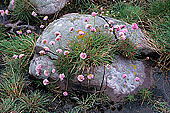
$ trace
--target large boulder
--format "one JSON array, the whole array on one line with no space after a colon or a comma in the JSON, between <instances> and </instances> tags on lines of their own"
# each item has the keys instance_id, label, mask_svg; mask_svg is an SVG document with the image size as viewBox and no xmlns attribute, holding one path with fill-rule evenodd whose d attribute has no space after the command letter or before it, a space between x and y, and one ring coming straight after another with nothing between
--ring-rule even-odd
<instances>
[{"instance_id":1,"label":"large boulder","mask_svg":"<svg viewBox=\"0 0 170 113\"><path fill-rule=\"evenodd\" d=\"M82 82L80 83L76 78L71 81L70 82L70 88L76 90L83 90L83 88L86 92L89 88L95 88L99 89L106 90L106 94L113 100L116 101L120 101L124 96L128 94L133 93L140 87L150 88L151 84L152 78L151 80L152 71L150 66L146 65L144 61L132 61L122 57L116 55L110 69L109 69L102 67L97 67L96 70L95 77L91 80L88 82L87 78ZM88 23L83 20L87 17L89 18L89 23L93 25L94 25L94 19L95 18L90 15L70 14L66 14L68 15L64 15L61 19L56 20L48 25L42 34L38 39L35 46L35 54L33 59L31 62L29 69L30 74L39 79L53 78L51 79L56 80L58 79L58 75L57 73L53 73L51 72L54 67L55 67L55 63L57 59L57 55L53 54L54 53L47 52L42 56L38 53L46 46L50 48L51 49L59 49L61 45L63 48L67 48L67 42L73 38L73 34L77 34L77 31L81 30L87 33L88 33L87 29L85 29L85 25ZM97 29L98 27L98 33L100 30L100 32L104 31L104 25L108 23L107 22L105 18L103 18L96 16L95 19L95 25ZM49 71L48 72L52 75L50 76L44 76L44 74L37 75L35 69L40 63L44 69ZM129 38L131 39L130 34L134 34L134 38L141 40L138 37L143 35L138 30L134 31L131 30L129 24L125 24L130 33L129 34ZM56 37L54 33L57 31L61 33L61 40L60 45L56 42L53 46L48 43L51 41L55 41ZM121 24L119 20L114 20L115 24L116 25L120 25L125 23L122 22ZM70 33L69 29L70 27L74 27L74 29L72 33ZM47 40L47 44L42 44L42 40ZM124 74L128 75L127 76L126 78L122 78L123 73ZM139 81L135 81L135 77L139 77ZM115 38L113 34L113 39ZM117 37L119 37L118 35L117 33ZM103 85L101 88L101 84Z\"/></svg>"},{"instance_id":2,"label":"large boulder","mask_svg":"<svg viewBox=\"0 0 170 113\"><path fill-rule=\"evenodd\" d=\"M69 0L29 0L34 4L35 4L37 11L38 9L39 14L49 15L52 14L56 13L56 12L61 10ZM9 10L13 10L14 8L14 4L13 6L11 2L8 7ZM15 2L14 3L15 5Z\"/></svg>"}]
</instances>

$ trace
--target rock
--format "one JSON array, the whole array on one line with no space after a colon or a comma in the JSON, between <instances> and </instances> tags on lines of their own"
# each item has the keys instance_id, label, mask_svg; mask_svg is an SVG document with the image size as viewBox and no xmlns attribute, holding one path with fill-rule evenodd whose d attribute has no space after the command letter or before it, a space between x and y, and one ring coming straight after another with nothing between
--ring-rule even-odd
<instances>
[{"instance_id":1,"label":"rock","mask_svg":"<svg viewBox=\"0 0 170 113\"><path fill-rule=\"evenodd\" d=\"M125 22L108 17L104 16L101 18L104 18L108 23L110 19L111 20L114 22L114 25L125 25L125 29L129 30L128 31L128 33L126 33L126 37L130 38L137 46L137 51L142 54L146 55L150 54L154 52L154 50L150 49L149 45L151 45L146 41L149 40L149 37L143 33L141 29L133 30L131 29L131 25ZM117 33L119 33L117 30L116 34L119 39L119 34Z\"/></svg>"},{"instance_id":2,"label":"rock","mask_svg":"<svg viewBox=\"0 0 170 113\"><path fill-rule=\"evenodd\" d=\"M37 11L38 9L39 14L49 15L52 14L56 13L56 12L61 10L69 0L29 0L34 4L35 4ZM9 10L13 10L14 8L14 6L10 3L8 7Z\"/></svg>"},{"instance_id":3,"label":"rock","mask_svg":"<svg viewBox=\"0 0 170 113\"><path fill-rule=\"evenodd\" d=\"M71 89L78 90L91 91L90 89L94 90L92 89L96 88L99 89L106 90L106 94L113 100L115 101L119 101L125 96L128 94L133 93L139 88L143 87L148 88L151 86L152 82L151 76L152 74L151 67L147 66L144 61L132 61L127 59L120 56L115 56L115 60L113 62L110 69L106 69L105 72L104 81L103 78L104 68L105 67L97 67L94 79L90 80L90 82L88 82L87 77L84 82L79 82L76 77L72 80L70 80L70 83L69 88ZM55 67L55 63L57 58L57 55L50 52L47 52L42 56L38 53L46 46L52 49L57 50L55 49L60 49L60 46L61 46L67 49L67 45L66 43L73 38L73 34L78 34L77 30L81 30L88 33L88 32L85 28L86 22L84 22L84 17L89 17L89 22L87 23L92 23L90 24L94 25L94 18L89 15L72 14L69 14L65 15L61 18L49 24L45 29L42 34L38 39L36 43L35 50L35 54L33 59L31 62L29 69L30 74L34 76L39 79L43 79L48 78L43 73L37 76L36 73L35 69L38 64L42 64L49 73L51 73L51 70ZM104 30L104 26L108 22L103 18L96 16L95 19L95 25L98 31L99 32L105 31ZM56 37L54 33L57 31L61 33L61 40L60 45L55 40ZM55 75L49 76L49 77L53 79L58 79L58 74L53 74ZM74 27L73 33L70 33L69 29L70 27ZM54 41L56 42L54 46L49 44L50 41ZM121 74L127 74L127 77L123 79ZM135 77L139 77L139 82L134 81ZM46 39L47 43L45 45L41 42ZM115 24L124 24L122 23L116 23L119 20L114 20ZM102 81L103 79L103 86L101 88ZM129 29L130 25L127 24ZM113 39L115 38L113 34ZM141 33L137 31L139 34Z\"/></svg>"}]
</instances>

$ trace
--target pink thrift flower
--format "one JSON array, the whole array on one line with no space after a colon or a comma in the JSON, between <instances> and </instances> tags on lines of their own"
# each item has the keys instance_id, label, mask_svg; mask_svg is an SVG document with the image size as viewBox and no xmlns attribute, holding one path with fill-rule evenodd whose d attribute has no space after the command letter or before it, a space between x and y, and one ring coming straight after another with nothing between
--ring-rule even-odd
<instances>
[{"instance_id":1,"label":"pink thrift flower","mask_svg":"<svg viewBox=\"0 0 170 113\"><path fill-rule=\"evenodd\" d=\"M50 41L49 44L51 45L55 45L55 42L54 41Z\"/></svg>"},{"instance_id":2,"label":"pink thrift flower","mask_svg":"<svg viewBox=\"0 0 170 113\"><path fill-rule=\"evenodd\" d=\"M69 94L65 91L64 93L63 91L63 95L66 96Z\"/></svg>"},{"instance_id":3,"label":"pink thrift flower","mask_svg":"<svg viewBox=\"0 0 170 113\"><path fill-rule=\"evenodd\" d=\"M124 74L123 73L122 78L126 78L127 76L128 75Z\"/></svg>"},{"instance_id":4,"label":"pink thrift flower","mask_svg":"<svg viewBox=\"0 0 170 113\"><path fill-rule=\"evenodd\" d=\"M106 66L107 69L110 69L111 67L110 63L109 65L108 63Z\"/></svg>"},{"instance_id":5,"label":"pink thrift flower","mask_svg":"<svg viewBox=\"0 0 170 113\"><path fill-rule=\"evenodd\" d=\"M91 27L91 24L88 24L84 27L87 29Z\"/></svg>"},{"instance_id":6,"label":"pink thrift flower","mask_svg":"<svg viewBox=\"0 0 170 113\"><path fill-rule=\"evenodd\" d=\"M45 52L46 51L49 51L49 48L48 47L44 47Z\"/></svg>"},{"instance_id":7,"label":"pink thrift flower","mask_svg":"<svg viewBox=\"0 0 170 113\"><path fill-rule=\"evenodd\" d=\"M113 28L110 28L109 31L112 32L113 32Z\"/></svg>"},{"instance_id":8,"label":"pink thrift flower","mask_svg":"<svg viewBox=\"0 0 170 113\"><path fill-rule=\"evenodd\" d=\"M57 71L54 69L52 69L52 73L55 73Z\"/></svg>"},{"instance_id":9,"label":"pink thrift flower","mask_svg":"<svg viewBox=\"0 0 170 113\"><path fill-rule=\"evenodd\" d=\"M115 23L111 20L110 19L108 23L111 25Z\"/></svg>"},{"instance_id":10,"label":"pink thrift flower","mask_svg":"<svg viewBox=\"0 0 170 113\"><path fill-rule=\"evenodd\" d=\"M14 4L14 0L11 0L11 2L10 2L13 6Z\"/></svg>"},{"instance_id":11,"label":"pink thrift flower","mask_svg":"<svg viewBox=\"0 0 170 113\"><path fill-rule=\"evenodd\" d=\"M83 31L79 31L78 34L79 35L84 35L84 32Z\"/></svg>"},{"instance_id":12,"label":"pink thrift flower","mask_svg":"<svg viewBox=\"0 0 170 113\"><path fill-rule=\"evenodd\" d=\"M5 14L4 10L0 10L1 16L4 16Z\"/></svg>"},{"instance_id":13,"label":"pink thrift flower","mask_svg":"<svg viewBox=\"0 0 170 113\"><path fill-rule=\"evenodd\" d=\"M124 25L120 25L120 29L124 28L126 26Z\"/></svg>"},{"instance_id":14,"label":"pink thrift flower","mask_svg":"<svg viewBox=\"0 0 170 113\"><path fill-rule=\"evenodd\" d=\"M94 77L94 75L92 74L90 74L86 77L89 79L95 78Z\"/></svg>"},{"instance_id":15,"label":"pink thrift flower","mask_svg":"<svg viewBox=\"0 0 170 113\"><path fill-rule=\"evenodd\" d=\"M64 55L67 55L71 52L68 51L64 51Z\"/></svg>"},{"instance_id":16,"label":"pink thrift flower","mask_svg":"<svg viewBox=\"0 0 170 113\"><path fill-rule=\"evenodd\" d=\"M90 30L92 32L96 32L96 29L92 27Z\"/></svg>"},{"instance_id":17,"label":"pink thrift flower","mask_svg":"<svg viewBox=\"0 0 170 113\"><path fill-rule=\"evenodd\" d=\"M64 72L63 74L60 74L59 77L61 81L65 78Z\"/></svg>"},{"instance_id":18,"label":"pink thrift flower","mask_svg":"<svg viewBox=\"0 0 170 113\"><path fill-rule=\"evenodd\" d=\"M46 79L44 79L43 82L44 85L48 85L49 83L50 82Z\"/></svg>"},{"instance_id":19,"label":"pink thrift flower","mask_svg":"<svg viewBox=\"0 0 170 113\"><path fill-rule=\"evenodd\" d=\"M149 60L149 57L146 57L146 60Z\"/></svg>"},{"instance_id":20,"label":"pink thrift flower","mask_svg":"<svg viewBox=\"0 0 170 113\"><path fill-rule=\"evenodd\" d=\"M62 51L62 49L57 49L56 51L57 53L61 53Z\"/></svg>"},{"instance_id":21,"label":"pink thrift flower","mask_svg":"<svg viewBox=\"0 0 170 113\"><path fill-rule=\"evenodd\" d=\"M110 25L106 24L105 23L104 28L108 28L109 26Z\"/></svg>"},{"instance_id":22,"label":"pink thrift flower","mask_svg":"<svg viewBox=\"0 0 170 113\"><path fill-rule=\"evenodd\" d=\"M44 70L44 75L47 76L48 76L48 71L46 70Z\"/></svg>"},{"instance_id":23,"label":"pink thrift flower","mask_svg":"<svg viewBox=\"0 0 170 113\"><path fill-rule=\"evenodd\" d=\"M44 55L45 53L46 52L42 50L38 53L40 53L40 55Z\"/></svg>"},{"instance_id":24,"label":"pink thrift flower","mask_svg":"<svg viewBox=\"0 0 170 113\"><path fill-rule=\"evenodd\" d=\"M132 23L131 28L133 30L138 29L138 27L136 23Z\"/></svg>"},{"instance_id":25,"label":"pink thrift flower","mask_svg":"<svg viewBox=\"0 0 170 113\"><path fill-rule=\"evenodd\" d=\"M85 79L83 75L78 75L77 79L79 79L77 80L81 82Z\"/></svg>"},{"instance_id":26,"label":"pink thrift flower","mask_svg":"<svg viewBox=\"0 0 170 113\"><path fill-rule=\"evenodd\" d=\"M80 56L80 58L85 59L87 57L86 53L81 53Z\"/></svg>"},{"instance_id":27,"label":"pink thrift flower","mask_svg":"<svg viewBox=\"0 0 170 113\"><path fill-rule=\"evenodd\" d=\"M39 70L36 70L36 74L38 77L40 73Z\"/></svg>"},{"instance_id":28,"label":"pink thrift flower","mask_svg":"<svg viewBox=\"0 0 170 113\"><path fill-rule=\"evenodd\" d=\"M18 57L18 55L13 55L13 57L11 58L17 59Z\"/></svg>"},{"instance_id":29,"label":"pink thrift flower","mask_svg":"<svg viewBox=\"0 0 170 113\"><path fill-rule=\"evenodd\" d=\"M123 29L124 33L127 33L129 31L127 29Z\"/></svg>"},{"instance_id":30,"label":"pink thrift flower","mask_svg":"<svg viewBox=\"0 0 170 113\"><path fill-rule=\"evenodd\" d=\"M103 9L103 7L101 7L100 10L101 12Z\"/></svg>"},{"instance_id":31,"label":"pink thrift flower","mask_svg":"<svg viewBox=\"0 0 170 113\"><path fill-rule=\"evenodd\" d=\"M42 19L46 21L48 18L48 16L46 16Z\"/></svg>"},{"instance_id":32,"label":"pink thrift flower","mask_svg":"<svg viewBox=\"0 0 170 113\"><path fill-rule=\"evenodd\" d=\"M42 44L46 44L47 42L47 40L45 38L42 42Z\"/></svg>"},{"instance_id":33,"label":"pink thrift flower","mask_svg":"<svg viewBox=\"0 0 170 113\"><path fill-rule=\"evenodd\" d=\"M114 28L116 31L119 31L120 29L119 25L115 25Z\"/></svg>"},{"instance_id":34,"label":"pink thrift flower","mask_svg":"<svg viewBox=\"0 0 170 113\"><path fill-rule=\"evenodd\" d=\"M140 80L139 76L138 78L137 76L134 80L137 82Z\"/></svg>"},{"instance_id":35,"label":"pink thrift flower","mask_svg":"<svg viewBox=\"0 0 170 113\"><path fill-rule=\"evenodd\" d=\"M92 16L95 17L97 14L98 13L92 12Z\"/></svg>"},{"instance_id":36,"label":"pink thrift flower","mask_svg":"<svg viewBox=\"0 0 170 113\"><path fill-rule=\"evenodd\" d=\"M29 30L25 31L29 34L31 33L31 30Z\"/></svg>"},{"instance_id":37,"label":"pink thrift flower","mask_svg":"<svg viewBox=\"0 0 170 113\"><path fill-rule=\"evenodd\" d=\"M5 14L8 15L9 13L9 11L7 10L5 10Z\"/></svg>"},{"instance_id":38,"label":"pink thrift flower","mask_svg":"<svg viewBox=\"0 0 170 113\"><path fill-rule=\"evenodd\" d=\"M38 15L33 11L32 14L34 17Z\"/></svg>"},{"instance_id":39,"label":"pink thrift flower","mask_svg":"<svg viewBox=\"0 0 170 113\"><path fill-rule=\"evenodd\" d=\"M119 32L119 36L123 36L125 34L123 32Z\"/></svg>"},{"instance_id":40,"label":"pink thrift flower","mask_svg":"<svg viewBox=\"0 0 170 113\"><path fill-rule=\"evenodd\" d=\"M60 35L60 32L56 31L54 34L57 36Z\"/></svg>"},{"instance_id":41,"label":"pink thrift flower","mask_svg":"<svg viewBox=\"0 0 170 113\"><path fill-rule=\"evenodd\" d=\"M88 22L89 20L89 18L87 16L84 20L84 22Z\"/></svg>"},{"instance_id":42,"label":"pink thrift flower","mask_svg":"<svg viewBox=\"0 0 170 113\"><path fill-rule=\"evenodd\" d=\"M21 58L25 55L23 54L21 54L20 53L19 58Z\"/></svg>"},{"instance_id":43,"label":"pink thrift flower","mask_svg":"<svg viewBox=\"0 0 170 113\"><path fill-rule=\"evenodd\" d=\"M120 37L124 40L126 39L126 36L124 35Z\"/></svg>"},{"instance_id":44,"label":"pink thrift flower","mask_svg":"<svg viewBox=\"0 0 170 113\"><path fill-rule=\"evenodd\" d=\"M123 84L124 88L126 84L125 83L124 81Z\"/></svg>"},{"instance_id":45,"label":"pink thrift flower","mask_svg":"<svg viewBox=\"0 0 170 113\"><path fill-rule=\"evenodd\" d=\"M69 30L70 32L74 30L74 27L70 27Z\"/></svg>"},{"instance_id":46,"label":"pink thrift flower","mask_svg":"<svg viewBox=\"0 0 170 113\"><path fill-rule=\"evenodd\" d=\"M40 25L40 28L43 29L44 27L44 25Z\"/></svg>"},{"instance_id":47,"label":"pink thrift flower","mask_svg":"<svg viewBox=\"0 0 170 113\"><path fill-rule=\"evenodd\" d=\"M58 35L55 40L58 41L60 40L61 36L62 35Z\"/></svg>"},{"instance_id":48,"label":"pink thrift flower","mask_svg":"<svg viewBox=\"0 0 170 113\"><path fill-rule=\"evenodd\" d=\"M22 34L22 31L20 30L16 31L17 33L17 34L21 35L19 34Z\"/></svg>"},{"instance_id":49,"label":"pink thrift flower","mask_svg":"<svg viewBox=\"0 0 170 113\"><path fill-rule=\"evenodd\" d=\"M42 68L42 65L40 64L38 64L35 69L36 70L38 70Z\"/></svg>"}]
</instances>

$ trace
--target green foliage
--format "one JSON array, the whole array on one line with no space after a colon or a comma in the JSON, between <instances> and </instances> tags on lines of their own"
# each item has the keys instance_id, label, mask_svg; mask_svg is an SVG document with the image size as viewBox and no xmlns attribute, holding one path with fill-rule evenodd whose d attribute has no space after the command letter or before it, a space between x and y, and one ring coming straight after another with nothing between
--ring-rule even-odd
<instances>
[{"instance_id":1,"label":"green foliage","mask_svg":"<svg viewBox=\"0 0 170 113\"><path fill-rule=\"evenodd\" d=\"M6 29L4 25L2 24L0 24L0 40L4 39L6 36L6 32L5 34L6 30Z\"/></svg>"},{"instance_id":2,"label":"green foliage","mask_svg":"<svg viewBox=\"0 0 170 113\"><path fill-rule=\"evenodd\" d=\"M80 74L84 74L86 70L89 73L85 73L88 74L93 72L95 67L99 66L103 66L112 62L113 58L113 54L114 50L113 47L113 42L110 36L106 35L92 33L88 36L78 36L68 43L69 51L70 53L67 55L59 54L58 57L56 64L56 69L57 69L59 73L64 73L68 76L69 75L75 74L76 75ZM80 54L82 53L86 53L87 57L88 58L82 59L80 58Z\"/></svg>"},{"instance_id":3,"label":"green foliage","mask_svg":"<svg viewBox=\"0 0 170 113\"><path fill-rule=\"evenodd\" d=\"M14 17L12 17L14 21L16 21L20 20L29 24L31 22L29 21L34 21L38 19L38 17L36 17L32 16L32 12L35 11L36 13L35 7L34 9L34 4L31 3L30 0L16 0L14 4L14 8L15 7L13 11L12 10L11 15Z\"/></svg>"},{"instance_id":4,"label":"green foliage","mask_svg":"<svg viewBox=\"0 0 170 113\"><path fill-rule=\"evenodd\" d=\"M137 50L135 49L137 48L135 44L128 38L124 39L126 40L120 39L115 43L116 47L114 48L116 48L116 52L121 55L129 59L135 59L135 58L138 54Z\"/></svg>"},{"instance_id":5,"label":"green foliage","mask_svg":"<svg viewBox=\"0 0 170 113\"><path fill-rule=\"evenodd\" d=\"M36 39L40 36L36 34L31 33L33 34L25 34L19 35L19 36L15 34L13 35L9 35L10 37L10 39L5 40L1 40L0 43L0 49L1 53L5 56L11 57L11 59L14 54L16 55L25 54L23 58L21 59L19 60L21 60L21 64L22 66L26 66L29 62L31 56L32 56L34 49L34 45L36 41Z\"/></svg>"},{"instance_id":6,"label":"green foliage","mask_svg":"<svg viewBox=\"0 0 170 113\"><path fill-rule=\"evenodd\" d=\"M167 102L157 101L155 101L152 107L153 113L169 113L170 111L170 104L169 106Z\"/></svg>"},{"instance_id":7,"label":"green foliage","mask_svg":"<svg viewBox=\"0 0 170 113\"><path fill-rule=\"evenodd\" d=\"M135 96L132 94L129 95L125 97L125 101L131 103L131 102L135 102L136 100Z\"/></svg>"},{"instance_id":8,"label":"green foliage","mask_svg":"<svg viewBox=\"0 0 170 113\"><path fill-rule=\"evenodd\" d=\"M20 103L19 107L20 105L20 111L22 111L32 113L37 113L35 112L42 113L48 113L44 108L49 102L49 100L47 96L39 94L41 93L39 92L31 92L31 94L26 94L21 96L23 97L19 98Z\"/></svg>"},{"instance_id":9,"label":"green foliage","mask_svg":"<svg viewBox=\"0 0 170 113\"><path fill-rule=\"evenodd\" d=\"M148 104L152 102L152 94L153 96L152 92L147 89L142 88L142 90L141 88L138 92L139 96L142 100L142 105L146 100L148 103Z\"/></svg>"}]
</instances>

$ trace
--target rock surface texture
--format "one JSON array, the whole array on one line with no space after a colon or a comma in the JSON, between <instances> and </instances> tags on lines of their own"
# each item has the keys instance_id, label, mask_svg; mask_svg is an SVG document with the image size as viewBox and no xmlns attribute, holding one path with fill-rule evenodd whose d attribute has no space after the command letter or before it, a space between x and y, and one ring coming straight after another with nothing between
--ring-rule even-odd
<instances>
[{"instance_id":1,"label":"rock surface texture","mask_svg":"<svg viewBox=\"0 0 170 113\"><path fill-rule=\"evenodd\" d=\"M117 55L116 55L114 60L110 68L110 69L105 68L103 67L99 67L96 69L96 73L94 73L94 78L88 82L87 78L82 82L80 83L76 78L72 80L71 84L68 86L72 89L80 90L84 90L87 91L90 87L99 89L106 90L106 94L113 100L115 101L119 101L126 95L131 93L135 93L136 92L138 88L143 87L148 88L152 85L152 81L151 74L152 76L152 71L151 67L147 65L144 61L132 61ZM30 74L39 79L45 79L49 77L53 79L58 79L58 75L57 73L53 73L51 72L52 70L55 66L55 64L57 57L56 55L49 52L46 52L42 57L39 53L44 47L48 47L55 50L60 48L60 46L67 48L67 44L66 43L73 38L73 33L77 35L77 30L81 30L87 32L88 32L86 28L85 30L85 25L88 23L83 21L87 17L89 18L89 22L93 27L94 23L94 19L95 18L90 15L71 14L67 14L61 18L49 24L44 31L37 41L35 48L35 54L33 59L31 62L29 69ZM129 34L134 34L133 39L135 39L136 43L143 43L139 41L142 35L143 35L139 30L133 31L128 28L132 27L130 25L120 21L113 19L112 20L114 21L115 25L120 25L125 24L129 32L130 33L125 35L129 35L130 40L131 39L131 35ZM104 25L107 24L107 19L109 18L103 18L96 16L95 19L95 26L100 30L98 31L103 31L104 29ZM57 42L54 40L56 39L55 32L60 32L61 34L61 41L60 45L56 42L53 46L48 43L51 41ZM41 64L43 69L40 70L43 72L38 75L36 73L35 68L40 64ZM49 75L51 74L51 76L44 76L43 71L44 69L47 70ZM72 33L70 33L69 29L70 27L74 27L74 29ZM43 40L47 40L47 44L42 44ZM139 81L135 81L135 77L139 77ZM124 78L122 77L123 73L124 74L128 75ZM103 83L103 87L100 87L102 83ZM119 37L118 35L117 33L117 37ZM113 35L113 39L115 38ZM134 37L137 36L139 37ZM88 86L89 83L89 88Z\"/></svg>"},{"instance_id":2,"label":"rock surface texture","mask_svg":"<svg viewBox=\"0 0 170 113\"><path fill-rule=\"evenodd\" d=\"M41 14L48 15L56 13L56 12L61 10L69 0L29 0L34 4L35 4L36 7L40 15ZM13 8L14 10L14 6L10 3L8 7L8 9L12 10ZM15 2L14 3L15 5Z\"/></svg>"}]
</instances>

